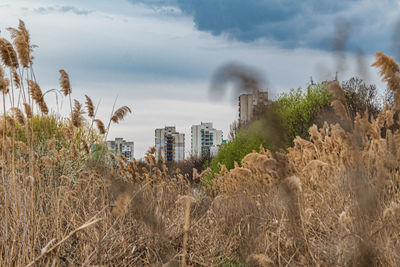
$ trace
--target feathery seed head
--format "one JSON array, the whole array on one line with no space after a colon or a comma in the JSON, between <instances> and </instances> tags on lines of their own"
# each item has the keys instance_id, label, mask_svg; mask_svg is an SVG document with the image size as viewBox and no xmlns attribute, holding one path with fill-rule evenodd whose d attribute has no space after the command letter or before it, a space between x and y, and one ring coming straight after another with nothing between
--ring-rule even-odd
<instances>
[{"instance_id":1,"label":"feathery seed head","mask_svg":"<svg viewBox=\"0 0 400 267\"><path fill-rule=\"evenodd\" d=\"M105 127L102 121L98 119L95 119L94 121L96 124L100 134L104 135L106 132Z\"/></svg>"},{"instance_id":2,"label":"feathery seed head","mask_svg":"<svg viewBox=\"0 0 400 267\"><path fill-rule=\"evenodd\" d=\"M5 73L3 68L0 64L0 92L4 93L2 94L7 94L9 91L9 80L5 77Z\"/></svg>"},{"instance_id":3,"label":"feathery seed head","mask_svg":"<svg viewBox=\"0 0 400 267\"><path fill-rule=\"evenodd\" d=\"M382 77L382 80L387 83L390 90L394 91L395 107L396 109L400 109L400 86L399 67L395 60L391 57L388 56L381 52L376 52L375 55L377 60L371 65L380 69L379 73Z\"/></svg>"},{"instance_id":4,"label":"feathery seed head","mask_svg":"<svg viewBox=\"0 0 400 267\"><path fill-rule=\"evenodd\" d=\"M32 110L29 104L27 103L22 104L24 105L25 113L27 117L27 118L31 119L33 116Z\"/></svg>"},{"instance_id":5,"label":"feathery seed head","mask_svg":"<svg viewBox=\"0 0 400 267\"><path fill-rule=\"evenodd\" d=\"M90 97L86 95L85 94L87 108L88 112L88 116L92 118L95 116L94 111L94 105Z\"/></svg>"},{"instance_id":6,"label":"feathery seed head","mask_svg":"<svg viewBox=\"0 0 400 267\"><path fill-rule=\"evenodd\" d=\"M63 92L65 96L66 96L71 93L71 88L70 83L69 76L65 70L61 69L59 71L61 75L60 80L60 84Z\"/></svg>"},{"instance_id":7,"label":"feathery seed head","mask_svg":"<svg viewBox=\"0 0 400 267\"><path fill-rule=\"evenodd\" d=\"M132 113L130 108L128 106L124 106L116 110L111 118L111 122L112 121L115 123L119 123L119 121L123 120L129 111L129 113Z\"/></svg>"},{"instance_id":8,"label":"feathery seed head","mask_svg":"<svg viewBox=\"0 0 400 267\"><path fill-rule=\"evenodd\" d=\"M75 99L74 100L74 107L72 113L71 119L72 121L72 125L79 128L80 127L81 127L83 122L83 118L82 114L84 114L84 111L82 110L82 106L80 102Z\"/></svg>"},{"instance_id":9,"label":"feathery seed head","mask_svg":"<svg viewBox=\"0 0 400 267\"><path fill-rule=\"evenodd\" d=\"M21 87L20 82L20 78L18 74L15 69L14 67L12 70L12 79L16 88L19 89Z\"/></svg>"},{"instance_id":10,"label":"feathery seed head","mask_svg":"<svg viewBox=\"0 0 400 267\"><path fill-rule=\"evenodd\" d=\"M131 201L131 199L130 195L126 193L121 193L117 198L114 204L114 206L112 210L112 213L117 216L124 216L126 213L128 209L128 207Z\"/></svg>"},{"instance_id":11,"label":"feathery seed head","mask_svg":"<svg viewBox=\"0 0 400 267\"><path fill-rule=\"evenodd\" d=\"M15 117L19 124L24 125L25 125L25 117L22 111L17 107L12 107L11 109L14 114Z\"/></svg>"},{"instance_id":12,"label":"feathery seed head","mask_svg":"<svg viewBox=\"0 0 400 267\"><path fill-rule=\"evenodd\" d=\"M31 54L32 50L32 46L30 44L30 38L29 33L26 28L24 22L21 20L19 20L19 24L18 29L12 28L7 28L7 29L10 33L13 40L14 45L16 48L19 60L21 65L25 68L29 67L32 62L32 58Z\"/></svg>"},{"instance_id":13,"label":"feathery seed head","mask_svg":"<svg viewBox=\"0 0 400 267\"><path fill-rule=\"evenodd\" d=\"M19 64L18 63L17 55L11 43L7 40L3 38L0 38L0 53L4 64L8 67L13 68L13 69L18 68Z\"/></svg>"},{"instance_id":14,"label":"feathery seed head","mask_svg":"<svg viewBox=\"0 0 400 267\"><path fill-rule=\"evenodd\" d=\"M31 80L28 80L28 85L30 88L30 92L33 99L39 107L39 108L43 114L48 114L48 108L46 103L45 103L41 88L40 87L37 83Z\"/></svg>"}]
</instances>

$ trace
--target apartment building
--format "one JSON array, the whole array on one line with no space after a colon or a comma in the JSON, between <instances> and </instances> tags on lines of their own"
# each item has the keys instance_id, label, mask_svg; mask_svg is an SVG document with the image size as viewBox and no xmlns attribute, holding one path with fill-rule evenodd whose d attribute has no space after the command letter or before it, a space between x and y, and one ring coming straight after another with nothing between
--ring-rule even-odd
<instances>
[{"instance_id":1,"label":"apartment building","mask_svg":"<svg viewBox=\"0 0 400 267\"><path fill-rule=\"evenodd\" d=\"M253 119L257 112L257 108L261 108L266 106L268 105L270 101L268 99L268 92L258 91L252 94L243 94L239 96L238 101L239 120L239 124L245 124Z\"/></svg>"},{"instance_id":2,"label":"apartment building","mask_svg":"<svg viewBox=\"0 0 400 267\"><path fill-rule=\"evenodd\" d=\"M210 148L214 146L220 145L223 141L223 134L222 130L218 130L214 128L212 122L201 122L201 125L193 125L191 128L191 155L197 157L206 156L210 155Z\"/></svg>"},{"instance_id":3,"label":"apartment building","mask_svg":"<svg viewBox=\"0 0 400 267\"><path fill-rule=\"evenodd\" d=\"M162 158L165 162L172 161L179 161L184 160L185 156L185 134L177 132L175 126L166 126L165 128L155 129L155 136L156 158L158 159Z\"/></svg>"},{"instance_id":4,"label":"apartment building","mask_svg":"<svg viewBox=\"0 0 400 267\"><path fill-rule=\"evenodd\" d=\"M126 141L122 138L118 137L114 140L106 141L107 146L109 151L116 155L117 156L121 155L125 157L128 161L132 161L132 160L134 156L134 142L132 141Z\"/></svg>"}]
</instances>

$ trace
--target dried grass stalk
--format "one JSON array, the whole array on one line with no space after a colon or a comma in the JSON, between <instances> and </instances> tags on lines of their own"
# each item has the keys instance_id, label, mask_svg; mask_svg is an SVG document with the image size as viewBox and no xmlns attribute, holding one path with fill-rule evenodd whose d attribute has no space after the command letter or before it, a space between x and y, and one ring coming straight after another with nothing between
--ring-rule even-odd
<instances>
[{"instance_id":1,"label":"dried grass stalk","mask_svg":"<svg viewBox=\"0 0 400 267\"><path fill-rule=\"evenodd\" d=\"M95 111L94 105L90 97L86 95L85 96L86 100L86 104L88 112L88 116L91 118L93 118L95 116L94 109Z\"/></svg>"},{"instance_id":2,"label":"dried grass stalk","mask_svg":"<svg viewBox=\"0 0 400 267\"><path fill-rule=\"evenodd\" d=\"M22 125L25 125L25 117L22 111L17 107L12 107L11 109L14 114L16 119L17 119L18 123Z\"/></svg>"},{"instance_id":3,"label":"dried grass stalk","mask_svg":"<svg viewBox=\"0 0 400 267\"><path fill-rule=\"evenodd\" d=\"M27 103L22 104L24 105L25 113L27 117L27 118L31 119L33 116L32 110L29 104Z\"/></svg>"},{"instance_id":4,"label":"dried grass stalk","mask_svg":"<svg viewBox=\"0 0 400 267\"><path fill-rule=\"evenodd\" d=\"M2 66L0 66L0 92L4 93L2 94L7 94L9 91L9 81L5 76L4 70Z\"/></svg>"},{"instance_id":5,"label":"dried grass stalk","mask_svg":"<svg viewBox=\"0 0 400 267\"><path fill-rule=\"evenodd\" d=\"M83 118L82 114L84 114L84 112L82 109L82 105L78 100L74 99L74 107L73 109L71 118L73 126L78 127L78 128L82 126L84 118Z\"/></svg>"},{"instance_id":6,"label":"dried grass stalk","mask_svg":"<svg viewBox=\"0 0 400 267\"><path fill-rule=\"evenodd\" d=\"M0 38L0 53L4 64L8 67L13 68L13 69L18 68L19 64L18 65L18 60L16 52L13 47L11 43L7 40L3 38Z\"/></svg>"},{"instance_id":7,"label":"dried grass stalk","mask_svg":"<svg viewBox=\"0 0 400 267\"><path fill-rule=\"evenodd\" d=\"M104 135L106 132L105 127L102 121L98 119L95 119L94 121L96 124L100 134Z\"/></svg>"},{"instance_id":8,"label":"dried grass stalk","mask_svg":"<svg viewBox=\"0 0 400 267\"><path fill-rule=\"evenodd\" d=\"M30 44L30 37L29 33L26 28L24 22L21 20L19 20L19 24L18 29L12 28L8 28L6 29L10 31L13 41L14 45L16 48L18 56L20 63L24 68L28 68L31 64L32 63L32 59L31 55L32 47Z\"/></svg>"},{"instance_id":9,"label":"dried grass stalk","mask_svg":"<svg viewBox=\"0 0 400 267\"><path fill-rule=\"evenodd\" d=\"M44 100L43 94L41 89L39 85L35 82L31 80L28 80L28 84L30 88L30 92L33 99L39 107L42 113L47 114L48 114L48 108L46 103Z\"/></svg>"},{"instance_id":10,"label":"dried grass stalk","mask_svg":"<svg viewBox=\"0 0 400 267\"><path fill-rule=\"evenodd\" d=\"M124 106L116 110L111 118L111 122L112 121L115 123L119 123L119 121L123 120L128 113L128 112L131 113L131 109L127 106Z\"/></svg>"},{"instance_id":11,"label":"dried grass stalk","mask_svg":"<svg viewBox=\"0 0 400 267\"><path fill-rule=\"evenodd\" d=\"M18 89L21 88L20 80L20 76L19 75L15 69L12 69L12 79L16 88Z\"/></svg>"},{"instance_id":12,"label":"dried grass stalk","mask_svg":"<svg viewBox=\"0 0 400 267\"><path fill-rule=\"evenodd\" d=\"M60 80L60 84L63 92L65 96L66 96L71 93L71 87L70 83L69 76L65 70L61 69L59 71L61 75Z\"/></svg>"},{"instance_id":13,"label":"dried grass stalk","mask_svg":"<svg viewBox=\"0 0 400 267\"><path fill-rule=\"evenodd\" d=\"M388 89L394 91L395 108L400 110L400 86L399 67L395 60L391 57L388 56L381 52L375 52L376 60L372 65L380 69L379 73L382 77L382 80L388 84Z\"/></svg>"}]
</instances>

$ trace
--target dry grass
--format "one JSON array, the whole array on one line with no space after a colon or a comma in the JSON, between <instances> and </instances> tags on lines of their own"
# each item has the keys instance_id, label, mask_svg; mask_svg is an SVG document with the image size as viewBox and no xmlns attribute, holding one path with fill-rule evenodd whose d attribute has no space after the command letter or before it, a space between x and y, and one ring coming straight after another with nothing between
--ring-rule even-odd
<instances>
[{"instance_id":1,"label":"dry grass","mask_svg":"<svg viewBox=\"0 0 400 267\"><path fill-rule=\"evenodd\" d=\"M394 113L399 105L397 98L394 108L385 107L376 119L358 115L347 132L339 124L310 127L310 141L298 138L287 152L272 153L262 147L244 158L241 165L229 171L222 165L220 173L213 175L207 170L199 174L195 171L192 179L200 179L205 186L190 186L188 174L182 175L178 170L169 176L167 166L157 164L153 148L146 154L145 164L131 163L124 158L98 157L88 147L87 143L93 144L107 134L103 123L94 117L92 101L86 98L90 118L99 128L99 133L89 128L83 115L81 104L76 100L71 118L62 129L62 142L54 136L41 144L35 143L33 127L35 118L31 106L33 99L43 113L40 103L43 99L35 82L23 83L18 72L32 73L29 38L22 22L18 30L13 30L13 40L21 65L16 71L13 61L6 63L12 77L2 77L16 93L3 91L3 103L10 94L11 117L4 111L1 123L1 149L0 211L1 215L0 264L4 266L36 265L41 266L150 266L175 266L179 265L208 266L230 261L250 266L345 265L376 266L400 266L399 222L400 216L399 164L400 160L400 133L390 128L397 123ZM380 69L391 90L398 92L396 63L382 54L377 54ZM119 122L131 109L124 107L112 113L110 121ZM61 85L66 97L71 94L68 75L62 71ZM28 137L22 141L16 139L16 132L21 129ZM349 119L346 109L336 108L344 121ZM340 86L335 84L334 89L338 94L335 106L340 106ZM10 50L9 43L3 41L1 51ZM17 79L19 85L18 89L9 82Z\"/></svg>"}]
</instances>

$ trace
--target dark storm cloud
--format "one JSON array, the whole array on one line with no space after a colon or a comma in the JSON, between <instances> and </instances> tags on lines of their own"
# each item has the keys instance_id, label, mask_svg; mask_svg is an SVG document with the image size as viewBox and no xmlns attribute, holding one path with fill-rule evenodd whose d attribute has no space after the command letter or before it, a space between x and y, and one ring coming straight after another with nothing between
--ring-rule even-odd
<instances>
[{"instance_id":1,"label":"dark storm cloud","mask_svg":"<svg viewBox=\"0 0 400 267\"><path fill-rule=\"evenodd\" d=\"M280 47L289 48L315 48L325 50L334 50L335 28L342 23L348 25L348 38L345 48L354 51L362 50L368 52L391 49L390 42L393 34L395 10L398 10L398 3L394 0L373 1L369 0L342 0L332 1L310 0L219 0L129 0L132 4L141 3L152 7L169 6L178 7L185 14L193 17L196 28L201 31L205 31L217 36L223 35L244 42L250 42L263 39L277 43Z\"/></svg>"}]
</instances>

